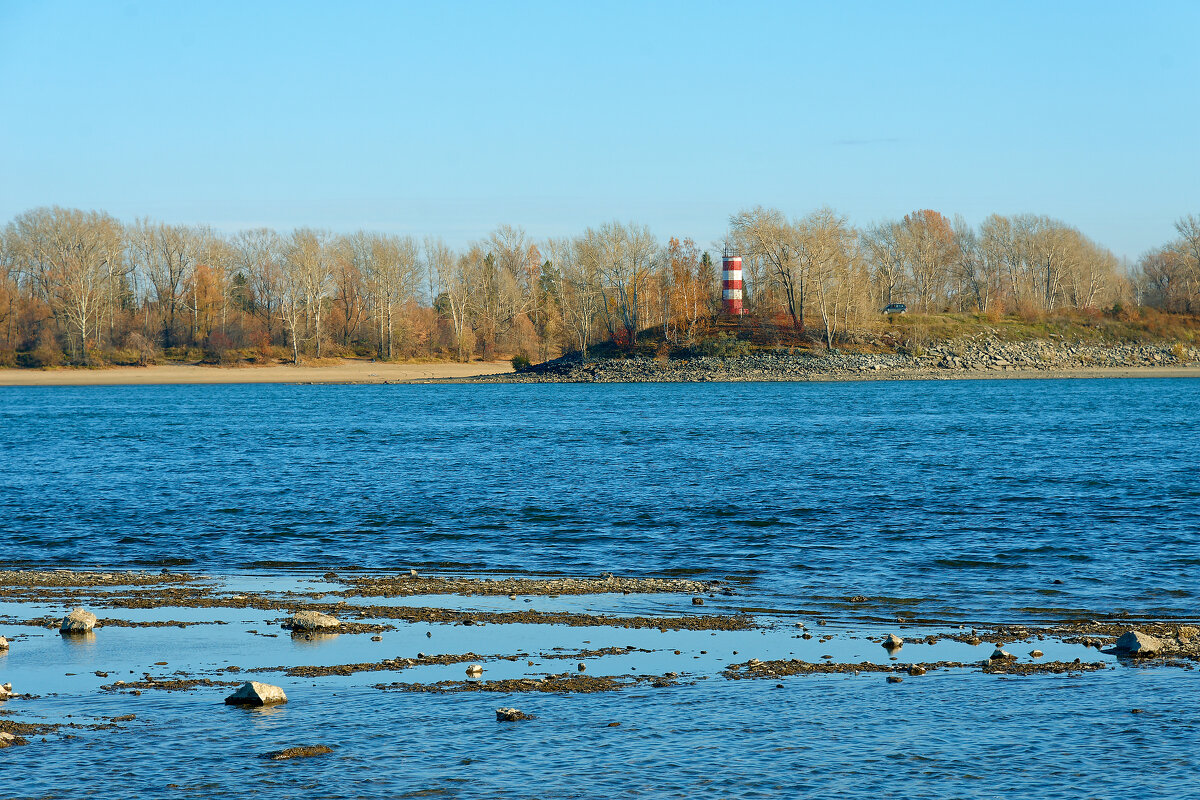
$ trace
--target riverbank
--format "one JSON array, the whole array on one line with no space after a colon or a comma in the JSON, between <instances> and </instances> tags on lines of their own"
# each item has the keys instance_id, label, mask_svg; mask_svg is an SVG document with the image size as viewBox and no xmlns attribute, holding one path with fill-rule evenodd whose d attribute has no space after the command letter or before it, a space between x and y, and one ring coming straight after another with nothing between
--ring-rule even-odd
<instances>
[{"instance_id":1,"label":"riverbank","mask_svg":"<svg viewBox=\"0 0 1200 800\"><path fill-rule=\"evenodd\" d=\"M511 372L511 364L506 361L460 363L452 362L402 363L345 360L332 364L315 366L295 365L247 366L230 367L197 365L152 365L144 367L115 367L99 369L60 368L56 369L0 369L0 386L50 386L271 383L286 384L374 384L457 379Z\"/></svg>"},{"instance_id":2,"label":"riverbank","mask_svg":"<svg viewBox=\"0 0 1200 800\"><path fill-rule=\"evenodd\" d=\"M906 352L848 352L832 350L762 350L734 357L610 358L586 361L577 356L563 357L513 373L472 378L471 382L545 383L815 381L980 379L997 378L1063 378L1200 377L1200 350L1172 345L1093 345L1052 341L1007 342L988 339L947 342Z\"/></svg>"}]
</instances>

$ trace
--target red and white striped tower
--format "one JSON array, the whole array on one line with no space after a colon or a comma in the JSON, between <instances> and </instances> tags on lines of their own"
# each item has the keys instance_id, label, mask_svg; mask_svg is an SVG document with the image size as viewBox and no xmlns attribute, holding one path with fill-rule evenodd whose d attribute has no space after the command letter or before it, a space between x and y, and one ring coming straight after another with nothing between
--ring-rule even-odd
<instances>
[{"instance_id":1,"label":"red and white striped tower","mask_svg":"<svg viewBox=\"0 0 1200 800\"><path fill-rule=\"evenodd\" d=\"M722 273L722 296L724 313L738 317L743 314L742 269L742 261L741 257L730 255L727 250L723 256Z\"/></svg>"}]
</instances>

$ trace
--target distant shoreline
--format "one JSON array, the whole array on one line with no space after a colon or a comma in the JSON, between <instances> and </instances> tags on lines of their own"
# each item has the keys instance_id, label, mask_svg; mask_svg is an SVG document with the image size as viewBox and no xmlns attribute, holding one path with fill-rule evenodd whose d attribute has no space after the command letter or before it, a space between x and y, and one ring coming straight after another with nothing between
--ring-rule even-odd
<instances>
[{"instance_id":1,"label":"distant shoreline","mask_svg":"<svg viewBox=\"0 0 1200 800\"><path fill-rule=\"evenodd\" d=\"M0 370L0 386L215 385L244 384L328 384L453 383L526 383L521 374L513 373L508 362L440 363L408 364L346 362L340 364L321 366L226 367L193 365L157 365L145 367L117 367L104 369ZM615 382L708 382L713 383L899 381L932 380L1195 378L1200 378L1200 364L1190 365L1106 367L1070 369L1016 369L980 371L933 369L916 369L871 373L830 372L825 374L798 374L787 377L722 377L705 379L641 378L634 380L604 379L592 381L540 379L541 383Z\"/></svg>"},{"instance_id":2,"label":"distant shoreline","mask_svg":"<svg viewBox=\"0 0 1200 800\"><path fill-rule=\"evenodd\" d=\"M457 379L511 372L511 364L506 361L459 363L453 362L399 363L346 360L335 364L315 366L299 365L241 366L231 367L196 365L154 365L143 367L115 367L96 369L67 368L51 369L0 369L0 386L80 386L125 385L224 384L372 384Z\"/></svg>"},{"instance_id":3,"label":"distant shoreline","mask_svg":"<svg viewBox=\"0 0 1200 800\"><path fill-rule=\"evenodd\" d=\"M1076 369L1014 369L983 372L957 369L953 370L916 369L874 373L831 372L822 374L796 374L784 377L768 376L700 378L641 378L625 380L608 378L593 381L542 379L533 381L523 380L518 372L470 378L433 380L425 382L450 383L756 383L853 382L983 380L1062 379L1200 378L1200 365L1189 366L1080 368Z\"/></svg>"}]
</instances>

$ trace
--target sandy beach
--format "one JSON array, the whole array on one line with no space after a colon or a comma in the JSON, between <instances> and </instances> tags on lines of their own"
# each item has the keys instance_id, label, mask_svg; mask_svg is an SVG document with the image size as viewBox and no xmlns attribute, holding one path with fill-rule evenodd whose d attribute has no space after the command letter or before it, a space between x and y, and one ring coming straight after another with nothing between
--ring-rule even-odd
<instances>
[{"instance_id":1,"label":"sandy beach","mask_svg":"<svg viewBox=\"0 0 1200 800\"><path fill-rule=\"evenodd\" d=\"M156 365L144 367L117 367L101 369L82 369L64 368L48 370L20 369L0 370L0 386L135 385L176 384L309 383L341 384L358 383L383 383L462 378L511 372L511 364L506 361L461 363L445 362L423 363L397 363L345 360L338 363L318 366L288 365L226 367L195 365Z\"/></svg>"}]
</instances>

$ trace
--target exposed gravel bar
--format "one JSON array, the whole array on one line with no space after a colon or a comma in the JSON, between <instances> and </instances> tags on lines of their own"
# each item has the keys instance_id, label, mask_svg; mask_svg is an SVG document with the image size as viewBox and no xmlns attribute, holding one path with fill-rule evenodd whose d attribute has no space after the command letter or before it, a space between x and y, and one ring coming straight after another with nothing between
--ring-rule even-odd
<instances>
[{"instance_id":1,"label":"exposed gravel bar","mask_svg":"<svg viewBox=\"0 0 1200 800\"><path fill-rule=\"evenodd\" d=\"M417 575L339 577L333 573L327 573L324 578L353 587L346 596L403 596L452 594L459 595L521 595L525 596L572 595L586 595L610 593L676 593L705 594L726 590L719 583L667 578L638 578L620 577L609 574L594 578L507 578L487 579L460 577L428 577Z\"/></svg>"}]
</instances>

